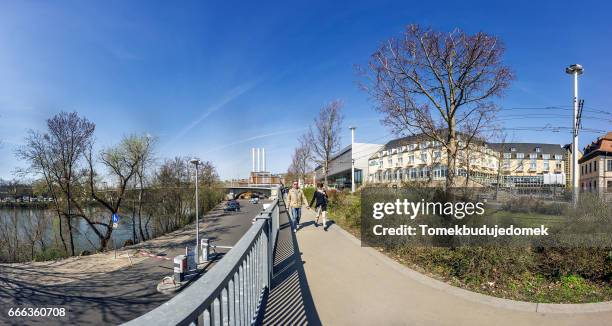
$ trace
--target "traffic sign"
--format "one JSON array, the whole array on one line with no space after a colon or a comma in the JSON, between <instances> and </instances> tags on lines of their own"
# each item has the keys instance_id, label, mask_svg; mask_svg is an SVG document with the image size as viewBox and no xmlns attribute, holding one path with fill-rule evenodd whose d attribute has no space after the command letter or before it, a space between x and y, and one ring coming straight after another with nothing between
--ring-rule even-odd
<instances>
[{"instance_id":1,"label":"traffic sign","mask_svg":"<svg viewBox=\"0 0 612 326\"><path fill-rule=\"evenodd\" d=\"M119 218L119 217L115 212L112 216L112 222L116 224L118 222Z\"/></svg>"}]
</instances>

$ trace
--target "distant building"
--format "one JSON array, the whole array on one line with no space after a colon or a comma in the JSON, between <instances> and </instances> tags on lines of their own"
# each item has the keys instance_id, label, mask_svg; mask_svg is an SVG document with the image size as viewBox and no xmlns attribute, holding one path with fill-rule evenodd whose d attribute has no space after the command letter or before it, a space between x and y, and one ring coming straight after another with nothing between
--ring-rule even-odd
<instances>
[{"instance_id":1,"label":"distant building","mask_svg":"<svg viewBox=\"0 0 612 326\"><path fill-rule=\"evenodd\" d=\"M251 172L248 183L252 185L277 185L283 183L283 179L280 175L269 173L271 172L258 171L260 172Z\"/></svg>"},{"instance_id":2,"label":"distant building","mask_svg":"<svg viewBox=\"0 0 612 326\"><path fill-rule=\"evenodd\" d=\"M460 135L458 141L459 148L464 148L457 153L455 183L459 186L487 186L497 183L498 179L504 186L517 187L540 186L544 185L565 187L566 183L566 164L567 152L560 144L522 143L489 143L483 140L472 140L468 146L466 139ZM368 182L377 183L395 183L415 181L425 181L437 184L442 184L448 175L447 156L446 150L439 142L433 141L423 135L413 135L389 141L369 158Z\"/></svg>"},{"instance_id":3,"label":"distant building","mask_svg":"<svg viewBox=\"0 0 612 326\"><path fill-rule=\"evenodd\" d=\"M595 141L585 147L583 156L579 161L580 186L583 191L591 192L612 197L612 132L609 132L605 135L600 137Z\"/></svg>"},{"instance_id":4,"label":"distant building","mask_svg":"<svg viewBox=\"0 0 612 326\"><path fill-rule=\"evenodd\" d=\"M382 144L359 143L355 143L344 148L333 155L329 163L328 172L328 186L340 189L347 188L351 188L351 172L353 159L355 163L355 182L357 187L364 183L366 177L368 172L368 166L369 158L383 146ZM319 182L323 182L325 177L323 166L319 164L314 171L314 183Z\"/></svg>"}]
</instances>

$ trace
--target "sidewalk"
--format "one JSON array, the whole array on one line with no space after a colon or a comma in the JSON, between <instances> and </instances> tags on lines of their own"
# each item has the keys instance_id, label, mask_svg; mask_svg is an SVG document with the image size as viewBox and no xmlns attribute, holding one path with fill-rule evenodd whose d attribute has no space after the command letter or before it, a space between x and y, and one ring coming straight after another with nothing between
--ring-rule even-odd
<instances>
[{"instance_id":1,"label":"sidewalk","mask_svg":"<svg viewBox=\"0 0 612 326\"><path fill-rule=\"evenodd\" d=\"M317 228L311 225L315 212L304 210L302 223L309 225L297 232L297 239L302 252L303 268L318 315L323 325L527 325L612 325L612 311L581 313L546 313L561 305L540 305L493 298L462 290L424 276L399 264L376 250L360 246L360 241L336 225L331 226L326 233L321 226ZM593 304L594 310L608 306Z\"/></svg>"},{"instance_id":2,"label":"sidewalk","mask_svg":"<svg viewBox=\"0 0 612 326\"><path fill-rule=\"evenodd\" d=\"M301 254L295 235L292 231L289 223L287 211L281 202L280 211L280 228L274 258L274 270L271 290L264 305L265 309L260 320L255 324L272 325L321 325L310 291L309 284L305 275Z\"/></svg>"}]
</instances>

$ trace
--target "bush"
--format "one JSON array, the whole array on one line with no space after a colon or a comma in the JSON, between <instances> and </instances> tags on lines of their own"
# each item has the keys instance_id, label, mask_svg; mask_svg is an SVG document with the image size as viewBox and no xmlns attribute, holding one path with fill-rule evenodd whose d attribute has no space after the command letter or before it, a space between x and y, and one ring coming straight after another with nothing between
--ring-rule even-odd
<instances>
[{"instance_id":1,"label":"bush","mask_svg":"<svg viewBox=\"0 0 612 326\"><path fill-rule=\"evenodd\" d=\"M559 277L572 274L581 276L587 279L595 281L605 281L610 282L612 279L612 253L610 249L594 248L539 248L535 251L538 252L537 269L538 272L549 277Z\"/></svg>"},{"instance_id":2,"label":"bush","mask_svg":"<svg viewBox=\"0 0 612 326\"><path fill-rule=\"evenodd\" d=\"M563 215L567 208L567 204L556 202L546 203L546 202L533 197L525 196L520 196L520 197L511 199L504 204L503 209L507 211L518 213L537 213L547 215Z\"/></svg>"}]
</instances>

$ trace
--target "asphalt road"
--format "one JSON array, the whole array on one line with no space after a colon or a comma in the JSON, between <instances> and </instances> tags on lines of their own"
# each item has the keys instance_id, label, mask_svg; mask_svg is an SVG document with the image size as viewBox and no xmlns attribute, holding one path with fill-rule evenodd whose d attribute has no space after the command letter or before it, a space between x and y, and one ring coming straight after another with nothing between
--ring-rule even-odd
<instances>
[{"instance_id":1,"label":"asphalt road","mask_svg":"<svg viewBox=\"0 0 612 326\"><path fill-rule=\"evenodd\" d=\"M157 284L163 277L171 275L173 271L173 262L152 257L130 267L96 275L84 281L80 280L60 285L42 285L20 282L0 274L0 325L98 325L119 324L137 317L153 309L170 299L173 295L164 295L156 291ZM251 204L241 199L241 212L224 212L219 208L215 209L207 214L202 222L208 225L206 229L201 231L201 236L213 239L216 245L233 246L251 226L251 221L262 209L262 204ZM49 307L52 306L62 306L67 308L67 318L40 318L7 317L7 310L12 307ZM195 235L193 241L177 243L160 254L170 257L184 253L186 245L195 245Z\"/></svg>"}]
</instances>

